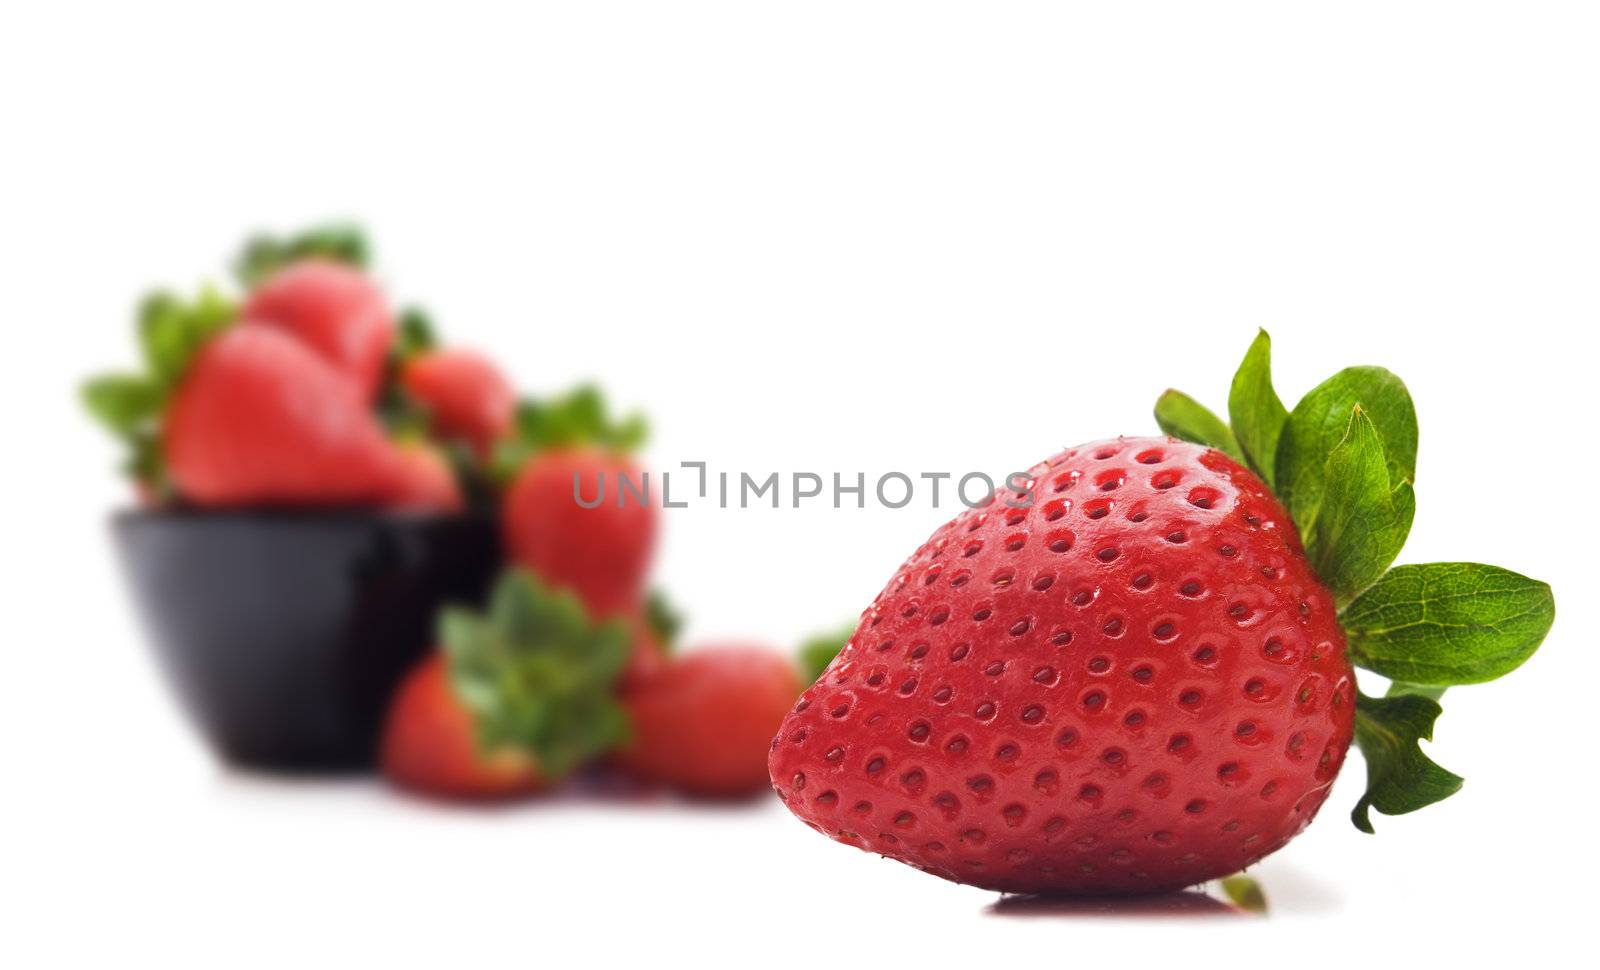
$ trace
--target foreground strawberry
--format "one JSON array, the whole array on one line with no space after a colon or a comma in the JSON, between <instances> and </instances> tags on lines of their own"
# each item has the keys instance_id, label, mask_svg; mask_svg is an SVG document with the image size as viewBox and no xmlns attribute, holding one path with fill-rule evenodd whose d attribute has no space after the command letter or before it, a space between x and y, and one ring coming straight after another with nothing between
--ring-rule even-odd
<instances>
[{"instance_id":1,"label":"foreground strawberry","mask_svg":"<svg viewBox=\"0 0 1600 970\"><path fill-rule=\"evenodd\" d=\"M960 882L1008 892L1120 893L1174 889L1234 872L1281 847L1308 824L1326 797L1354 734L1368 760L1368 789L1353 818L1370 832L1369 810L1405 813L1451 794L1461 781L1428 760L1415 743L1430 736L1443 686L1489 680L1518 666L1539 645L1554 615L1549 587L1501 569L1464 562L1388 568L1409 531L1417 429L1410 401L1398 379L1376 367L1342 370L1288 413L1271 388L1265 334L1252 347L1229 396L1232 428L1175 391L1162 398L1156 416L1171 438L1114 439L1062 451L941 528L901 566L822 679L803 695L771 744L771 779L792 812L832 837ZM1397 681L1386 698L1359 694L1351 661Z\"/></svg>"},{"instance_id":2,"label":"foreground strawberry","mask_svg":"<svg viewBox=\"0 0 1600 970\"><path fill-rule=\"evenodd\" d=\"M628 454L640 441L644 431L638 419L614 425L607 419L597 391L584 387L566 398L523 406L518 415L517 443L509 449L515 473L504 500L502 521L510 560L556 586L573 590L594 616L623 615L641 603L657 526L658 495L644 496L645 478Z\"/></svg>"},{"instance_id":3,"label":"foreground strawberry","mask_svg":"<svg viewBox=\"0 0 1600 970\"><path fill-rule=\"evenodd\" d=\"M629 650L629 634L621 622L594 624L571 594L552 591L527 574L510 571L498 583L485 614L452 608L440 616L442 652L424 661L405 681L390 707L382 745L381 767L392 783L416 793L455 799L498 799L529 793L553 783L621 741L627 721L613 693Z\"/></svg>"},{"instance_id":4,"label":"foreground strawberry","mask_svg":"<svg viewBox=\"0 0 1600 970\"><path fill-rule=\"evenodd\" d=\"M632 725L632 739L620 754L621 763L637 776L704 797L733 798L752 795L768 790L766 755L771 736L802 688L793 664L782 655L762 647L733 644L702 647L667 661L630 681L623 697Z\"/></svg>"},{"instance_id":5,"label":"foreground strawberry","mask_svg":"<svg viewBox=\"0 0 1600 970\"><path fill-rule=\"evenodd\" d=\"M396 327L382 293L368 275L349 265L320 257L292 263L270 276L253 291L239 311L244 324L280 329L291 334L324 358L336 370L353 383L364 401L371 401L379 390Z\"/></svg>"},{"instance_id":6,"label":"foreground strawberry","mask_svg":"<svg viewBox=\"0 0 1600 970\"><path fill-rule=\"evenodd\" d=\"M274 329L236 326L215 337L200 350L169 402L161 431L161 445L167 471L179 493L196 504L212 506L382 504L393 494L400 469L396 452L350 382L303 344Z\"/></svg>"}]
</instances>

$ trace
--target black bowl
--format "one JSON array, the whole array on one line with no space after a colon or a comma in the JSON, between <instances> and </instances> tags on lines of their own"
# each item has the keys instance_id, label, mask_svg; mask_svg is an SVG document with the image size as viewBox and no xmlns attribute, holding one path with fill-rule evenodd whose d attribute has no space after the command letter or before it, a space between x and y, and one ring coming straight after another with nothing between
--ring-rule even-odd
<instances>
[{"instance_id":1,"label":"black bowl","mask_svg":"<svg viewBox=\"0 0 1600 970\"><path fill-rule=\"evenodd\" d=\"M309 512L123 512L114 517L112 531L162 667L192 718L220 757L238 766L283 771L356 771L374 765L385 707L399 679L433 645L436 609L446 603L480 604L501 563L498 523L489 515L416 516L365 510Z\"/></svg>"}]
</instances>

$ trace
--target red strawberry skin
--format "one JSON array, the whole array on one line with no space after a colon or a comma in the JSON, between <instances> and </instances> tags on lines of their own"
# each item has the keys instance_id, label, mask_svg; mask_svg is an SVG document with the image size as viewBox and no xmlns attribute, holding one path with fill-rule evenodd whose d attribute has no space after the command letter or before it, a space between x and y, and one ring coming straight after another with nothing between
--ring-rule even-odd
<instances>
[{"instance_id":1,"label":"red strawberry skin","mask_svg":"<svg viewBox=\"0 0 1600 970\"><path fill-rule=\"evenodd\" d=\"M464 509L464 498L450 465L438 451L426 444L409 442L397 445L396 475L386 502L389 506L421 512L455 513Z\"/></svg>"},{"instance_id":2,"label":"red strawberry skin","mask_svg":"<svg viewBox=\"0 0 1600 970\"><path fill-rule=\"evenodd\" d=\"M425 353L408 362L402 373L402 384L411 395L428 408L436 433L467 441L480 456L488 456L495 442L511 431L516 398L514 390L500 370L483 356L467 350L447 349Z\"/></svg>"},{"instance_id":3,"label":"red strawberry skin","mask_svg":"<svg viewBox=\"0 0 1600 970\"><path fill-rule=\"evenodd\" d=\"M371 400L378 390L395 333L393 318L381 291L371 279L355 268L328 260L308 259L289 265L262 283L250 296L240 312L245 324L280 329L295 336L353 382L364 400Z\"/></svg>"},{"instance_id":4,"label":"red strawberry skin","mask_svg":"<svg viewBox=\"0 0 1600 970\"><path fill-rule=\"evenodd\" d=\"M701 647L667 661L629 683L623 697L633 728L632 742L621 753L620 762L635 775L703 797L732 798L749 796L769 790L766 757L772 734L791 707L801 688L796 669L785 656L761 647L732 644Z\"/></svg>"},{"instance_id":5,"label":"red strawberry skin","mask_svg":"<svg viewBox=\"0 0 1600 970\"><path fill-rule=\"evenodd\" d=\"M525 463L505 496L503 518L506 543L512 561L535 573L553 586L570 589L582 600L592 616L600 618L624 614L641 601L657 527L657 496L652 493L648 504L629 492L619 508L618 475L625 476L638 487L642 482L640 470L627 458L598 450L574 449L544 453ZM583 508L574 497L575 475L584 501L593 502L603 477L604 501L595 508Z\"/></svg>"},{"instance_id":6,"label":"red strawberry skin","mask_svg":"<svg viewBox=\"0 0 1600 970\"><path fill-rule=\"evenodd\" d=\"M855 635L819 682L804 693L773 741L768 765L778 794L801 819L829 836L962 883L1016 893L1126 893L1171 890L1238 871L1284 845L1308 824L1328 793L1351 740L1356 686L1331 595L1312 574L1288 515L1257 477L1216 450L1163 438L1124 438L1069 449L1032 470L1032 508L1009 508L1009 490L946 524L909 558L864 614Z\"/></svg>"},{"instance_id":7,"label":"red strawberry skin","mask_svg":"<svg viewBox=\"0 0 1600 970\"><path fill-rule=\"evenodd\" d=\"M473 717L455 696L443 655L436 652L414 669L402 683L390 706L379 759L384 776L395 786L431 797L460 800L499 800L535 792L546 785L530 758L513 749L488 755L477 746Z\"/></svg>"},{"instance_id":8,"label":"red strawberry skin","mask_svg":"<svg viewBox=\"0 0 1600 970\"><path fill-rule=\"evenodd\" d=\"M209 506L382 504L394 492L398 456L350 382L305 345L278 330L236 326L212 339L197 355L171 402L163 424L163 455L180 494L195 504Z\"/></svg>"}]
</instances>

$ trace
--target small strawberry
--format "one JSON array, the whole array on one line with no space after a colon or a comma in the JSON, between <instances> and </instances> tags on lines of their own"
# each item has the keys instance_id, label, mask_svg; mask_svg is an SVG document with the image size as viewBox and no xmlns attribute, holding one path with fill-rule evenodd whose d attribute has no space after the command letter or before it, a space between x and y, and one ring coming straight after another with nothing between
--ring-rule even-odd
<instances>
[{"instance_id":1,"label":"small strawberry","mask_svg":"<svg viewBox=\"0 0 1600 970\"><path fill-rule=\"evenodd\" d=\"M548 404L524 404L518 415L518 438L510 459L517 470L504 499L503 525L509 558L556 586L572 589L595 616L612 616L626 613L641 601L657 526L657 497L644 495L646 478L625 452L638 445L644 430L637 418L616 426L607 421L597 391L587 388Z\"/></svg>"},{"instance_id":2,"label":"small strawberry","mask_svg":"<svg viewBox=\"0 0 1600 970\"><path fill-rule=\"evenodd\" d=\"M1262 333L1247 356L1229 396L1232 428L1188 398L1170 391L1157 406L1158 422L1173 438L1118 438L1060 452L940 528L905 562L863 615L851 641L785 719L769 754L772 781L793 813L830 836L956 881L1006 892L1118 893L1170 890L1235 872L1283 846L1307 825L1327 796L1353 735L1367 759L1368 787L1352 818L1370 832L1369 810L1407 813L1453 793L1461 780L1428 760L1416 743L1430 736L1444 686L1486 681L1514 669L1536 649L1554 618L1549 586L1504 570L1467 562L1389 567L1410 528L1416 443L1415 413L1399 379L1377 367L1342 370L1288 412L1270 387L1268 339ZM1395 680L1387 697L1360 694L1352 662Z\"/></svg>"},{"instance_id":3,"label":"small strawberry","mask_svg":"<svg viewBox=\"0 0 1600 970\"><path fill-rule=\"evenodd\" d=\"M626 718L613 693L628 652L628 633L621 623L594 624L571 594L549 590L532 577L513 570L498 582L484 615L454 607L441 614L442 653L425 660L407 679L391 704L382 745L381 764L385 775L399 787L434 796L464 799L511 797L544 788L616 745L626 733Z\"/></svg>"},{"instance_id":4,"label":"small strawberry","mask_svg":"<svg viewBox=\"0 0 1600 970\"><path fill-rule=\"evenodd\" d=\"M201 349L172 396L161 429L161 452L178 493L197 504L215 506L380 504L394 492L398 470L397 453L348 380L300 342L274 329L236 326L215 337Z\"/></svg>"},{"instance_id":5,"label":"small strawberry","mask_svg":"<svg viewBox=\"0 0 1600 970\"><path fill-rule=\"evenodd\" d=\"M621 763L635 775L701 796L726 798L752 795L769 789L765 758L772 735L802 688L793 664L781 654L757 646L723 645L699 648L671 660L629 686L623 697L632 725L632 739L620 754Z\"/></svg>"},{"instance_id":6,"label":"small strawberry","mask_svg":"<svg viewBox=\"0 0 1600 970\"><path fill-rule=\"evenodd\" d=\"M538 791L548 783L531 757L521 750L510 746L487 750L480 746L472 713L463 704L451 681L445 655L438 652L428 657L405 678L392 701L383 738L380 758L383 774L396 786L430 796L464 799L493 799L513 797Z\"/></svg>"},{"instance_id":7,"label":"small strawberry","mask_svg":"<svg viewBox=\"0 0 1600 970\"><path fill-rule=\"evenodd\" d=\"M515 392L499 369L482 355L461 348L424 351L409 360L402 367L400 380L407 393L427 410L434 432L441 437L463 440L481 457L487 457L498 442L511 431L516 403Z\"/></svg>"},{"instance_id":8,"label":"small strawberry","mask_svg":"<svg viewBox=\"0 0 1600 970\"><path fill-rule=\"evenodd\" d=\"M246 325L276 328L288 332L311 348L354 384L364 401L372 401L380 388L396 328L383 294L368 276L352 266L322 258L311 258L289 264L264 280L249 296L239 314Z\"/></svg>"},{"instance_id":9,"label":"small strawberry","mask_svg":"<svg viewBox=\"0 0 1600 970\"><path fill-rule=\"evenodd\" d=\"M397 444L397 467L392 487L385 497L385 505L416 511L459 512L464 508L464 498L453 468L437 448L420 441L402 441Z\"/></svg>"}]
</instances>

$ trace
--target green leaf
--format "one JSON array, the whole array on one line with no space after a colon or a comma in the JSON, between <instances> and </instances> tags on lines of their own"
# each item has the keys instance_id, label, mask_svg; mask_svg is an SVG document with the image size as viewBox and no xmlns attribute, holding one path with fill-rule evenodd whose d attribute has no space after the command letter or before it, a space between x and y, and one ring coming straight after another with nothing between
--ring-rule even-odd
<instances>
[{"instance_id":1,"label":"green leaf","mask_svg":"<svg viewBox=\"0 0 1600 970\"><path fill-rule=\"evenodd\" d=\"M1322 502L1328 457L1345 436L1352 408L1359 404L1376 427L1388 467L1391 488L1416 480L1417 421L1409 394L1397 376L1379 367L1355 367L1342 370L1307 394L1293 409L1280 434L1274 468L1274 489L1285 505L1304 539L1309 537Z\"/></svg>"},{"instance_id":2,"label":"green leaf","mask_svg":"<svg viewBox=\"0 0 1600 970\"><path fill-rule=\"evenodd\" d=\"M1379 579L1401 550L1410 529L1415 502L1409 482L1403 481L1392 490L1383 446L1374 423L1358 404L1349 415L1347 434L1327 458L1323 479L1322 509L1314 521L1306 552L1320 578L1332 589L1338 602L1345 603Z\"/></svg>"},{"instance_id":3,"label":"green leaf","mask_svg":"<svg viewBox=\"0 0 1600 970\"><path fill-rule=\"evenodd\" d=\"M498 580L485 615L455 607L441 613L440 633L456 692L473 716L484 751L513 746L532 755L545 778L557 779L624 741L628 722L613 690L631 649L631 636L621 620L594 623L573 593L548 588L530 573L512 570Z\"/></svg>"},{"instance_id":4,"label":"green leaf","mask_svg":"<svg viewBox=\"0 0 1600 970\"><path fill-rule=\"evenodd\" d=\"M1159 397L1154 410L1156 421L1163 433L1175 438L1217 449L1240 461L1245 458L1230 428L1213 413L1188 395L1173 389L1168 389Z\"/></svg>"},{"instance_id":5,"label":"green leaf","mask_svg":"<svg viewBox=\"0 0 1600 970\"><path fill-rule=\"evenodd\" d=\"M1395 681L1390 684L1386 692L1385 697L1392 697L1408 695L1416 695L1439 701L1446 691L1447 687L1437 686L1419 685L1399 681Z\"/></svg>"},{"instance_id":6,"label":"green leaf","mask_svg":"<svg viewBox=\"0 0 1600 970\"><path fill-rule=\"evenodd\" d=\"M394 354L401 361L406 361L425 352L435 349L438 345L436 329L429 314L421 309L413 306L404 308L399 315Z\"/></svg>"},{"instance_id":7,"label":"green leaf","mask_svg":"<svg viewBox=\"0 0 1600 970\"><path fill-rule=\"evenodd\" d=\"M821 677L837 655L848 643L855 633L856 625L851 624L830 632L815 635L802 642L798 650L797 661L802 674L810 682L814 682Z\"/></svg>"},{"instance_id":8,"label":"green leaf","mask_svg":"<svg viewBox=\"0 0 1600 970\"><path fill-rule=\"evenodd\" d=\"M1270 487L1273 482L1277 445L1288 413L1272 386L1270 367L1271 355L1271 338L1263 328L1252 343L1232 382L1228 405L1232 430L1249 464Z\"/></svg>"},{"instance_id":9,"label":"green leaf","mask_svg":"<svg viewBox=\"0 0 1600 970\"><path fill-rule=\"evenodd\" d=\"M1352 821L1361 832L1373 833L1369 808L1390 815L1407 814L1448 797L1459 790L1464 780L1434 763L1420 750L1420 740L1431 740L1435 721L1442 710L1436 700L1410 693L1377 699L1358 694L1354 736L1367 764L1367 790L1352 812Z\"/></svg>"},{"instance_id":10,"label":"green leaf","mask_svg":"<svg viewBox=\"0 0 1600 970\"><path fill-rule=\"evenodd\" d=\"M95 418L116 435L127 438L157 418L163 406L164 396L159 386L143 375L113 374L90 379L82 388L83 401L86 407Z\"/></svg>"},{"instance_id":11,"label":"green leaf","mask_svg":"<svg viewBox=\"0 0 1600 970\"><path fill-rule=\"evenodd\" d=\"M1554 622L1555 606L1550 585L1501 568L1477 563L1449 562L1398 566L1347 606L1339 619L1347 635L1352 662L1397 681L1415 685L1441 686L1480 683L1498 678L1520 666L1537 650Z\"/></svg>"},{"instance_id":12,"label":"green leaf","mask_svg":"<svg viewBox=\"0 0 1600 970\"><path fill-rule=\"evenodd\" d=\"M157 292L145 297L138 312L140 337L147 369L155 383L165 391L174 387L182 378L195 354L212 336L231 325L237 314L237 305L213 287L205 286L194 300L188 302L169 292Z\"/></svg>"},{"instance_id":13,"label":"green leaf","mask_svg":"<svg viewBox=\"0 0 1600 970\"><path fill-rule=\"evenodd\" d=\"M495 463L502 478L509 478L530 457L541 452L563 448L592 446L616 452L630 452L641 446L647 435L647 425L642 415L634 414L620 420L610 418L603 396L596 386L582 385L562 396L545 400L527 399L520 403L515 418L515 429L511 440L499 443Z\"/></svg>"},{"instance_id":14,"label":"green leaf","mask_svg":"<svg viewBox=\"0 0 1600 970\"><path fill-rule=\"evenodd\" d=\"M1221 889L1229 901L1241 911L1257 915L1266 914L1268 907L1266 896L1258 880L1245 874L1241 873L1221 879Z\"/></svg>"},{"instance_id":15,"label":"green leaf","mask_svg":"<svg viewBox=\"0 0 1600 970\"><path fill-rule=\"evenodd\" d=\"M351 223L328 223L287 237L259 234L247 240L234 264L235 275L241 284L249 289L290 263L307 258L322 258L344 263L363 270L367 268L370 254L369 246L363 231Z\"/></svg>"},{"instance_id":16,"label":"green leaf","mask_svg":"<svg viewBox=\"0 0 1600 970\"><path fill-rule=\"evenodd\" d=\"M644 617L646 624L664 652L671 652L675 646L685 621L682 611L672 602L665 592L659 589L653 589L647 595L644 610Z\"/></svg>"}]
</instances>

